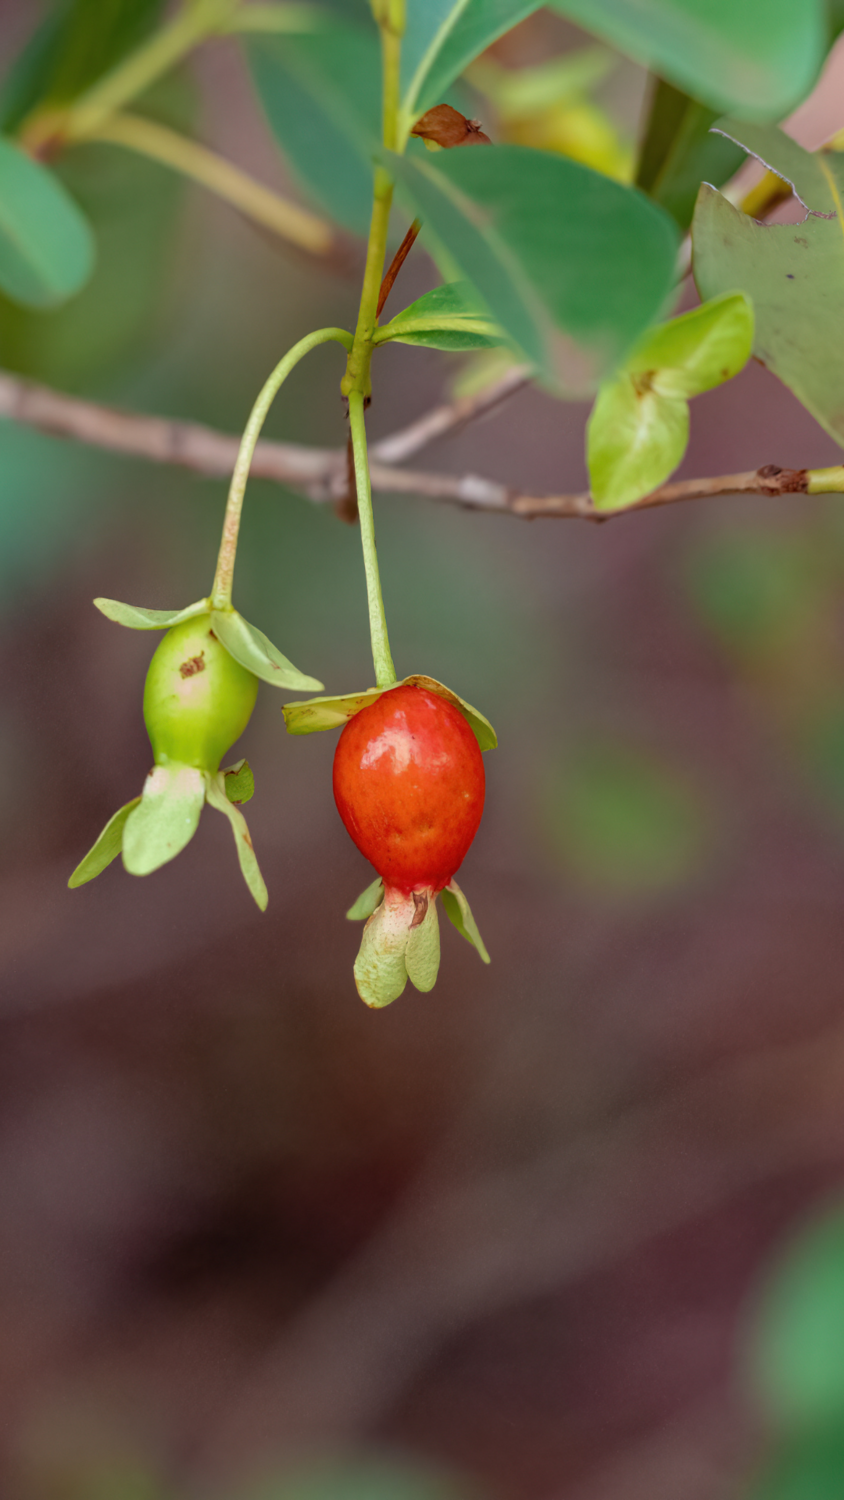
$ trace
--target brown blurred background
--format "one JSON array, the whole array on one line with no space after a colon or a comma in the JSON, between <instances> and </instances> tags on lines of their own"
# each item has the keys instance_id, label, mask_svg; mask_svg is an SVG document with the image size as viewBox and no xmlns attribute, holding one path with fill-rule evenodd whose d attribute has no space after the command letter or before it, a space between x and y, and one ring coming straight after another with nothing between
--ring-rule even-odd
<instances>
[{"instance_id":1,"label":"brown blurred background","mask_svg":"<svg viewBox=\"0 0 844 1500\"><path fill-rule=\"evenodd\" d=\"M112 811L140 790L150 757L139 706L152 638L113 627L90 606L95 594L173 608L205 592L216 550L225 486L67 445L5 423L0 434L0 789L0 1493L12 1500L155 1500L156 1496L384 1500L473 1495L498 1500L710 1500L736 1494L761 1437L734 1370L744 1307L769 1250L802 1212L839 1184L844 1166L844 509L840 498L708 501L602 525L475 516L417 499L380 497L376 510L386 601L399 673L430 672L479 705L497 726L484 824L460 876L494 959L488 971L449 928L436 991L370 1014L356 997L351 970L359 935L342 914L372 875L343 831L329 790L334 737L285 738L277 695L264 688L244 742L258 785L248 816L272 901L262 918L240 882L225 823L206 811L195 840L173 865L140 882L117 866L72 893L66 877ZM50 319L0 309L0 363L85 395L238 430L266 373L286 346L314 326L354 320L355 286L272 244L224 206L103 145L78 151L62 170L99 223L101 270L80 299ZM239 604L300 665L340 692L371 679L359 536L324 507L258 482L250 487L237 577ZM835 463L839 451L781 385L756 365L695 405L685 475ZM424 457L428 466L490 475L539 493L583 486L583 409L528 392ZM233 43L207 45L179 87L200 136L271 184L286 185ZM301 442L343 444L339 350L317 350L285 389L267 432ZM382 436L441 398L457 367L429 350L393 348L379 356L370 431ZM498 53L508 66L585 42L573 29L540 14ZM645 80L625 63L602 85L600 98L632 140ZM810 146L843 124L828 86L798 124ZM36 19L27 0L3 0L0 40L6 59ZM421 248L401 273L396 308L437 280Z\"/></svg>"}]
</instances>

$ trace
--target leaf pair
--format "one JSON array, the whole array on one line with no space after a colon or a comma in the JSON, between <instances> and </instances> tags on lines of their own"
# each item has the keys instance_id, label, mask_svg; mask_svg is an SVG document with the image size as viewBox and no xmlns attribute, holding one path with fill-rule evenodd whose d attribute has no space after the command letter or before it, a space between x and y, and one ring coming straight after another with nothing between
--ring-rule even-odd
<instances>
[{"instance_id":1,"label":"leaf pair","mask_svg":"<svg viewBox=\"0 0 844 1500\"><path fill-rule=\"evenodd\" d=\"M138 876L148 875L177 856L194 836L205 801L229 818L242 873L251 894L262 911L267 907L267 891L256 859L247 824L237 805L251 798L255 781L247 762L242 761L224 771L210 772L184 765L156 765L146 779L141 797L133 799L112 816L93 846L70 877L68 884L73 889L95 879L121 852L126 870Z\"/></svg>"},{"instance_id":2,"label":"leaf pair","mask_svg":"<svg viewBox=\"0 0 844 1500\"><path fill-rule=\"evenodd\" d=\"M99 598L94 600L95 605L109 619L128 628L143 630L165 630L201 614L210 614L213 629L218 639L232 657L256 676L276 687L306 691L321 690L322 683L300 672L263 633L249 623L236 610L214 610L207 598L176 611L163 611L128 605L114 600Z\"/></svg>"},{"instance_id":3,"label":"leaf pair","mask_svg":"<svg viewBox=\"0 0 844 1500\"><path fill-rule=\"evenodd\" d=\"M371 1008L383 1008L401 995L408 980L421 992L429 992L436 982L440 959L440 943L435 894L427 892L416 892L406 895L393 891L386 892L380 876L357 900L346 916L351 920L367 920L354 968L356 984L361 997ZM485 964L490 960L465 896L454 880L440 893L446 914L464 938L475 948Z\"/></svg>"},{"instance_id":4,"label":"leaf pair","mask_svg":"<svg viewBox=\"0 0 844 1500\"><path fill-rule=\"evenodd\" d=\"M663 483L681 461L688 443L689 425L688 399L733 378L749 359L753 338L753 309L747 297L741 292L723 295L646 333L618 372L600 388L587 428L587 457L593 502L598 510L618 509L635 503Z\"/></svg>"}]
</instances>

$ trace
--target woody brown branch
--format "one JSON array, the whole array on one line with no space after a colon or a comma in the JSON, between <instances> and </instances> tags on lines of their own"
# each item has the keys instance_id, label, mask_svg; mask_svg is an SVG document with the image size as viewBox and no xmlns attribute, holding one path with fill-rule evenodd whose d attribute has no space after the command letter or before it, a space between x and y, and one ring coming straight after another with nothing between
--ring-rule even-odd
<instances>
[{"instance_id":1,"label":"woody brown branch","mask_svg":"<svg viewBox=\"0 0 844 1500\"><path fill-rule=\"evenodd\" d=\"M807 470L784 469L772 464L748 472L667 483L624 510L596 510L589 492L534 497L481 476L412 471L394 467L396 456L408 457L435 438L490 409L503 396L499 387L427 413L409 428L375 445L371 470L373 488L381 492L418 495L460 505L468 509L509 514L527 519L560 517L604 521L618 515L679 502L731 494L779 495L808 492ZM124 412L63 394L6 373L0 373L0 415L47 434L73 439L104 450L183 467L211 477L227 477L234 466L240 439L199 424ZM269 479L300 491L317 503L338 501L347 493L346 452L264 440L257 444L251 471L254 477ZM504 378L517 390L526 377L510 375Z\"/></svg>"}]
</instances>

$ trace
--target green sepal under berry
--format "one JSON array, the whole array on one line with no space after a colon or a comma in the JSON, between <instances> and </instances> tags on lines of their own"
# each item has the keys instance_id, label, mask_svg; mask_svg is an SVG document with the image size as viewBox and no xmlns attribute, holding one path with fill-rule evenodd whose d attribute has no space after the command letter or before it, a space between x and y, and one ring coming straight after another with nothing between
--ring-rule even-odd
<instances>
[{"instance_id":1,"label":"green sepal under berry","mask_svg":"<svg viewBox=\"0 0 844 1500\"><path fill-rule=\"evenodd\" d=\"M246 822L235 802L248 800L254 789L254 778L246 760L225 771L213 772L181 764L158 765L149 773L141 796L128 803L111 818L94 845L70 877L69 886L73 889L95 878L122 852L124 865L129 873L140 876L150 874L177 856L195 834L204 802L222 812L232 825L241 870L251 894L262 911L267 907L267 892L255 856Z\"/></svg>"},{"instance_id":2,"label":"green sepal under berry","mask_svg":"<svg viewBox=\"0 0 844 1500\"><path fill-rule=\"evenodd\" d=\"M491 724L480 712L438 681L427 676L415 674L387 687L368 689L362 692L330 697L317 698L283 705L283 711L288 732L300 735L341 727L356 714L376 701L382 694L400 686L413 685L437 694L454 705L470 726L482 751L497 747L497 737Z\"/></svg>"},{"instance_id":3,"label":"green sepal under berry","mask_svg":"<svg viewBox=\"0 0 844 1500\"><path fill-rule=\"evenodd\" d=\"M385 1008L402 994L409 978L418 990L428 993L436 982L440 959L439 937L435 895L430 890L405 894L392 890L387 892L366 923L354 967L355 982L361 999L372 1008Z\"/></svg>"},{"instance_id":4,"label":"green sepal under berry","mask_svg":"<svg viewBox=\"0 0 844 1500\"><path fill-rule=\"evenodd\" d=\"M443 908L447 916L457 930L476 950L484 963L489 964L491 960L476 923L465 895L453 879L441 893Z\"/></svg>"},{"instance_id":5,"label":"green sepal under berry","mask_svg":"<svg viewBox=\"0 0 844 1500\"><path fill-rule=\"evenodd\" d=\"M224 779L224 784L226 795L229 801L236 805L241 805L249 801L253 797L255 788L254 775L247 759L242 759L231 766L223 768L221 773Z\"/></svg>"},{"instance_id":6,"label":"green sepal under berry","mask_svg":"<svg viewBox=\"0 0 844 1500\"><path fill-rule=\"evenodd\" d=\"M356 921L364 921L373 913L383 900L384 888L383 881L379 875L361 894L346 913L347 920Z\"/></svg>"},{"instance_id":7,"label":"green sepal under berry","mask_svg":"<svg viewBox=\"0 0 844 1500\"><path fill-rule=\"evenodd\" d=\"M140 804L141 798L136 797L122 807L110 818L92 847L75 869L68 882L69 888L74 889L95 878L121 853L125 823L130 814Z\"/></svg>"},{"instance_id":8,"label":"green sepal under berry","mask_svg":"<svg viewBox=\"0 0 844 1500\"><path fill-rule=\"evenodd\" d=\"M228 817L231 825L241 871L248 888L260 910L266 910L268 899L267 889L260 871L245 818L229 796L225 773L219 771L216 775L206 774L206 799L210 805Z\"/></svg>"},{"instance_id":9,"label":"green sepal under berry","mask_svg":"<svg viewBox=\"0 0 844 1500\"><path fill-rule=\"evenodd\" d=\"M440 942L436 894L427 889L406 894L394 890L386 891L380 876L358 899L346 914L351 921L367 918L354 968L355 981L360 996L371 1008L383 1008L403 994L408 978L418 991L427 993L435 986L440 964ZM490 959L463 892L453 881L440 893L446 914L463 937L473 946L487 965Z\"/></svg>"},{"instance_id":10,"label":"green sepal under berry","mask_svg":"<svg viewBox=\"0 0 844 1500\"><path fill-rule=\"evenodd\" d=\"M166 630L201 614L209 614L215 635L231 656L254 675L276 687L302 691L320 691L323 685L318 680L300 672L262 632L248 622L235 609L219 610L213 609L209 598L202 599L178 611L155 610L130 605L106 598L96 598L93 603L107 618L127 628L142 630Z\"/></svg>"}]
</instances>

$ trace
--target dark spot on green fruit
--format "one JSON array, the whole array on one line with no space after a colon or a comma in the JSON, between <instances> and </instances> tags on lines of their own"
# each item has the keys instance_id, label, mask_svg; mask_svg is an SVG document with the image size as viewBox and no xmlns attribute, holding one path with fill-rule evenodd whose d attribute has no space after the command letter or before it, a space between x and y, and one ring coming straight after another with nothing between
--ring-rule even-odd
<instances>
[{"instance_id":1,"label":"dark spot on green fruit","mask_svg":"<svg viewBox=\"0 0 844 1500\"><path fill-rule=\"evenodd\" d=\"M199 655L190 658L182 662L179 667L179 671L182 678L186 679L204 670L205 671L204 650Z\"/></svg>"}]
</instances>

